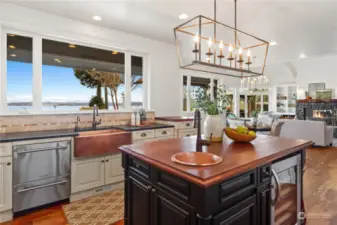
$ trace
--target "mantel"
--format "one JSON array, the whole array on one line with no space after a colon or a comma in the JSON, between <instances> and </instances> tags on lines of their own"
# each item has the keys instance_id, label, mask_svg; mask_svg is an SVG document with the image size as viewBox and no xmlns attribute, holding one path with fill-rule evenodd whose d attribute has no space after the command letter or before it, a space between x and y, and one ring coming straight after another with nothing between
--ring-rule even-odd
<instances>
[{"instance_id":1,"label":"mantel","mask_svg":"<svg viewBox=\"0 0 337 225\"><path fill-rule=\"evenodd\" d=\"M337 103L337 99L324 100L320 99L302 99L300 100L295 101L298 103Z\"/></svg>"}]
</instances>

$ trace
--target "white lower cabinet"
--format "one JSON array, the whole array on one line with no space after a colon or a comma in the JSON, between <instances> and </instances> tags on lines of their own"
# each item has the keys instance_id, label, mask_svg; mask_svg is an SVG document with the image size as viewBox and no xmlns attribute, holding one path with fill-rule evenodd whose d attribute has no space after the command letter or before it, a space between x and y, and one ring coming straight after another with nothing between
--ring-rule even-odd
<instances>
[{"instance_id":1,"label":"white lower cabinet","mask_svg":"<svg viewBox=\"0 0 337 225\"><path fill-rule=\"evenodd\" d=\"M121 164L121 154L117 154L119 155L110 156L105 158L105 184L110 184L122 181L124 180L124 171Z\"/></svg>"},{"instance_id":2,"label":"white lower cabinet","mask_svg":"<svg viewBox=\"0 0 337 225\"><path fill-rule=\"evenodd\" d=\"M74 160L72 164L72 183L71 187L72 191L70 192L74 193L98 187L104 185L104 181L105 177L104 173L105 167L105 157L97 157L99 158L82 159L78 160Z\"/></svg>"},{"instance_id":3,"label":"white lower cabinet","mask_svg":"<svg viewBox=\"0 0 337 225\"><path fill-rule=\"evenodd\" d=\"M12 208L12 157L10 156L8 157L0 157L0 208L0 212L2 212L8 210ZM0 217L0 221L1 223L1 219Z\"/></svg>"},{"instance_id":4,"label":"white lower cabinet","mask_svg":"<svg viewBox=\"0 0 337 225\"><path fill-rule=\"evenodd\" d=\"M124 177L124 172L121 163L121 154L117 154L110 156L86 159L81 159L73 160L72 165L72 193L75 193L99 187L106 185L115 183L123 181Z\"/></svg>"}]
</instances>

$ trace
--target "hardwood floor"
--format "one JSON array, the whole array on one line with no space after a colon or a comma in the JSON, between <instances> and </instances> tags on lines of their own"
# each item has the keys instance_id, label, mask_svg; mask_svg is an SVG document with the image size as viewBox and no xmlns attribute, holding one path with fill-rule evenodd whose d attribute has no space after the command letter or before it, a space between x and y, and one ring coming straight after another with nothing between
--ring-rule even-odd
<instances>
[{"instance_id":1,"label":"hardwood floor","mask_svg":"<svg viewBox=\"0 0 337 225\"><path fill-rule=\"evenodd\" d=\"M337 147L332 147L330 148L315 148L307 150L307 157L304 178L304 197L306 212L308 214L307 225L337 225ZM66 225L68 224L62 210L62 206L57 206L43 210L18 218L13 221L2 224L1 225ZM123 220L113 225L124 225Z\"/></svg>"}]
</instances>

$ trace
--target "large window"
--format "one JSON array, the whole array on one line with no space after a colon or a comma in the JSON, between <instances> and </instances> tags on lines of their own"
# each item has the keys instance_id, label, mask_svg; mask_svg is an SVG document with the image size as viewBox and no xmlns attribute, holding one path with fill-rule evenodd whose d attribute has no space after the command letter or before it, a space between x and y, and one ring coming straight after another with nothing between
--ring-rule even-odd
<instances>
[{"instance_id":1,"label":"large window","mask_svg":"<svg viewBox=\"0 0 337 225\"><path fill-rule=\"evenodd\" d=\"M43 55L43 59L42 76L43 80L42 93L43 110L84 110L96 104L102 109L120 109L125 108L124 70L125 66L124 59L124 53L115 52L73 44L43 39L42 43ZM59 91L62 87L62 92Z\"/></svg>"},{"instance_id":2,"label":"large window","mask_svg":"<svg viewBox=\"0 0 337 225\"><path fill-rule=\"evenodd\" d=\"M32 49L33 43L32 38L28 37L21 36L13 34L7 34L6 51L7 49L7 107L9 111L15 111L19 110L26 111L32 108L32 102L33 98L32 91L33 67L32 60Z\"/></svg>"},{"instance_id":3,"label":"large window","mask_svg":"<svg viewBox=\"0 0 337 225\"><path fill-rule=\"evenodd\" d=\"M145 98L144 91L144 65L146 60L144 56L137 55L106 48L87 46L76 41L58 40L53 40L36 35L19 35L21 32L13 34L6 31L6 71L7 89L2 92L7 98L7 110L12 112L17 111L70 111L87 110L91 109L94 104L98 105L100 109L111 110L131 109L131 107L144 107ZM129 82L126 86L126 81Z\"/></svg>"}]
</instances>

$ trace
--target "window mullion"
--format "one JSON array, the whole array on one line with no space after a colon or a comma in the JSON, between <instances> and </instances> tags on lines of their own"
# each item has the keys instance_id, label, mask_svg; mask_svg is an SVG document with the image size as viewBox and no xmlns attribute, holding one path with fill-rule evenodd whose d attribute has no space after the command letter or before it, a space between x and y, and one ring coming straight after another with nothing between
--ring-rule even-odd
<instances>
[{"instance_id":1,"label":"window mullion","mask_svg":"<svg viewBox=\"0 0 337 225\"><path fill-rule=\"evenodd\" d=\"M127 52L125 54L125 81L124 85L125 89L125 107L126 109L130 109L131 107L131 71L131 54Z\"/></svg>"},{"instance_id":2,"label":"window mullion","mask_svg":"<svg viewBox=\"0 0 337 225\"><path fill-rule=\"evenodd\" d=\"M6 98L7 90L7 82L6 73L7 75L6 69L7 47L6 49L7 44L6 33L4 32L2 32L2 28L0 24L0 42L1 46L0 51L0 113L4 113L6 111L7 107L7 96Z\"/></svg>"},{"instance_id":3,"label":"window mullion","mask_svg":"<svg viewBox=\"0 0 337 225\"><path fill-rule=\"evenodd\" d=\"M32 84L33 100L33 110L36 111L42 111L42 38L40 37L34 37L33 40L33 80Z\"/></svg>"}]
</instances>

